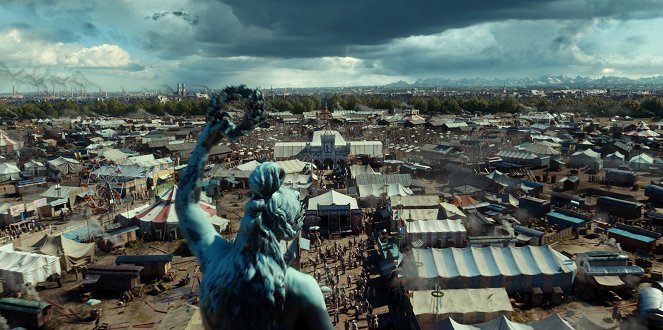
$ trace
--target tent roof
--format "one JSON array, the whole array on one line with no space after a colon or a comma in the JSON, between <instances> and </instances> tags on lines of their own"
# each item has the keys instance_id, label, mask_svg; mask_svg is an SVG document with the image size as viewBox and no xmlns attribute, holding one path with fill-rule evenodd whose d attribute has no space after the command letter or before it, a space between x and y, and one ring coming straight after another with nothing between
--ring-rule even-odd
<instances>
[{"instance_id":1,"label":"tent roof","mask_svg":"<svg viewBox=\"0 0 663 330\"><path fill-rule=\"evenodd\" d=\"M402 210L398 209L394 210L394 217L400 218L407 221L430 220L438 219L440 210L432 208L433 209L425 209L403 209Z\"/></svg>"},{"instance_id":2,"label":"tent roof","mask_svg":"<svg viewBox=\"0 0 663 330\"><path fill-rule=\"evenodd\" d=\"M17 142L10 138L5 131L0 130L0 147L2 147L9 146L9 145L13 146L17 144Z\"/></svg>"},{"instance_id":3,"label":"tent roof","mask_svg":"<svg viewBox=\"0 0 663 330\"><path fill-rule=\"evenodd\" d=\"M408 196L413 195L412 190L398 183L386 184L388 185L378 184L358 185L359 194L361 198L374 197L380 197L386 192L388 197L395 196Z\"/></svg>"},{"instance_id":4,"label":"tent roof","mask_svg":"<svg viewBox=\"0 0 663 330\"><path fill-rule=\"evenodd\" d=\"M177 192L177 186L173 186L172 188L161 193L157 201L149 206L136 215L136 218L142 221L157 223L179 223L179 219L176 212L174 203ZM198 203L201 209L212 217L216 217L216 207L208 204L201 201Z\"/></svg>"},{"instance_id":5,"label":"tent roof","mask_svg":"<svg viewBox=\"0 0 663 330\"><path fill-rule=\"evenodd\" d=\"M382 184L399 183L405 187L409 187L412 183L412 176L409 174L387 174L383 175L378 173L372 174L359 174L355 177L357 185L370 184Z\"/></svg>"},{"instance_id":6,"label":"tent roof","mask_svg":"<svg viewBox=\"0 0 663 330\"><path fill-rule=\"evenodd\" d=\"M629 163L648 164L652 164L654 163L654 159L653 157L643 153L641 154L640 154L631 158L629 162Z\"/></svg>"},{"instance_id":7,"label":"tent roof","mask_svg":"<svg viewBox=\"0 0 663 330\"><path fill-rule=\"evenodd\" d=\"M331 190L328 192L313 198L309 200L308 210L317 210L318 205L345 205L350 204L350 209L359 209L356 199L347 195L345 195L334 190Z\"/></svg>"},{"instance_id":8,"label":"tent roof","mask_svg":"<svg viewBox=\"0 0 663 330\"><path fill-rule=\"evenodd\" d=\"M438 233L461 232L467 232L461 220L424 220L420 221L407 222L406 226L406 230L409 234L432 233Z\"/></svg>"},{"instance_id":9,"label":"tent roof","mask_svg":"<svg viewBox=\"0 0 663 330\"><path fill-rule=\"evenodd\" d=\"M438 249L434 248L422 249L413 249L404 259L422 262L423 266L410 270L416 272L419 278L446 278L505 275L509 276L522 275L536 275L545 274L549 275L573 272L575 267L572 261L554 250L548 245L543 246L505 247L478 247Z\"/></svg>"},{"instance_id":10,"label":"tent roof","mask_svg":"<svg viewBox=\"0 0 663 330\"><path fill-rule=\"evenodd\" d=\"M415 196L394 196L390 197L390 200L392 209L395 209L401 206L406 207L416 207L420 208L427 207L438 207L440 203L440 198L436 195L417 195Z\"/></svg>"},{"instance_id":11,"label":"tent roof","mask_svg":"<svg viewBox=\"0 0 663 330\"><path fill-rule=\"evenodd\" d=\"M432 294L433 290L427 290L413 291L410 300L415 315L430 315L480 313L505 312L512 312L513 308L506 291L504 288L484 288L480 289L469 289L441 290L444 296L435 299Z\"/></svg>"},{"instance_id":12,"label":"tent roof","mask_svg":"<svg viewBox=\"0 0 663 330\"><path fill-rule=\"evenodd\" d=\"M0 270L23 273L32 271L40 267L44 267L46 264L55 263L56 265L56 269L59 273L60 267L59 258L56 256L17 251L0 251Z\"/></svg>"},{"instance_id":13,"label":"tent roof","mask_svg":"<svg viewBox=\"0 0 663 330\"><path fill-rule=\"evenodd\" d=\"M576 330L570 324L559 316L559 314L555 313L543 319L524 324L511 321L503 315L483 323L468 325L459 323L451 318L446 318L434 325L432 329L439 330Z\"/></svg>"},{"instance_id":14,"label":"tent roof","mask_svg":"<svg viewBox=\"0 0 663 330\"><path fill-rule=\"evenodd\" d=\"M351 165L350 167L351 179L355 179L357 175L364 174L382 174L380 173L376 173L373 169L373 168L368 165Z\"/></svg>"},{"instance_id":15,"label":"tent roof","mask_svg":"<svg viewBox=\"0 0 663 330\"><path fill-rule=\"evenodd\" d=\"M95 243L79 243L72 240L61 235L53 235L45 234L42 238L31 246L18 248L21 250L30 251L43 254L55 256L66 256L76 258L81 258L87 256L95 247Z\"/></svg>"},{"instance_id":16,"label":"tent roof","mask_svg":"<svg viewBox=\"0 0 663 330\"><path fill-rule=\"evenodd\" d=\"M551 146L547 144L541 143L531 143L523 148L523 150L537 155L560 155L561 153L560 151Z\"/></svg>"},{"instance_id":17,"label":"tent roof","mask_svg":"<svg viewBox=\"0 0 663 330\"><path fill-rule=\"evenodd\" d=\"M593 149L586 149L582 151L578 151L572 154L572 157L577 156L575 157L583 156L587 156L592 158L596 158L596 159L600 158L600 153L597 152L592 150Z\"/></svg>"},{"instance_id":18,"label":"tent roof","mask_svg":"<svg viewBox=\"0 0 663 330\"><path fill-rule=\"evenodd\" d=\"M301 173L304 169L304 168L310 164L311 163L304 162L298 159L292 159L294 160L276 161L277 165L284 170L286 174L290 174Z\"/></svg>"},{"instance_id":19,"label":"tent roof","mask_svg":"<svg viewBox=\"0 0 663 330\"><path fill-rule=\"evenodd\" d=\"M235 169L252 172L253 171L257 168L257 167L261 163L255 160L252 160L252 161L245 163L239 165L235 167Z\"/></svg>"},{"instance_id":20,"label":"tent roof","mask_svg":"<svg viewBox=\"0 0 663 330\"><path fill-rule=\"evenodd\" d=\"M7 163L3 163L1 164L0 165L0 174L10 174L19 173L21 172L19 168L12 164Z\"/></svg>"}]
</instances>

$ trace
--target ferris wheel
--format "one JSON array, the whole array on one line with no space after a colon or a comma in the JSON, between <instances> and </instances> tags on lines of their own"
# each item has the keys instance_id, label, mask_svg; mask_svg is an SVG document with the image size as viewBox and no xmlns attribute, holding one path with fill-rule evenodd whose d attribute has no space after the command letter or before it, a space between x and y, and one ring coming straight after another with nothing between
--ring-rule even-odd
<instances>
[{"instance_id":1,"label":"ferris wheel","mask_svg":"<svg viewBox=\"0 0 663 330\"><path fill-rule=\"evenodd\" d=\"M122 180L123 174L119 165L112 161L93 159L88 163L88 167L85 171L87 176L87 186L92 188L93 194L86 196L89 207L93 209L96 214L104 213L111 210L115 204L119 203L121 198L126 192L125 182Z\"/></svg>"}]
</instances>

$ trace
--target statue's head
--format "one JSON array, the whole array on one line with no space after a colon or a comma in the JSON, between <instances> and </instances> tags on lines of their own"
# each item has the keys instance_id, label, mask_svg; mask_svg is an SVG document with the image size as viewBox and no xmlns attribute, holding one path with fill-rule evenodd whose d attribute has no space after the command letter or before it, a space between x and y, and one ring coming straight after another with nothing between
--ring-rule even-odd
<instances>
[{"instance_id":1,"label":"statue's head","mask_svg":"<svg viewBox=\"0 0 663 330\"><path fill-rule=\"evenodd\" d=\"M299 193L281 186L285 179L286 173L276 163L270 162L266 162L259 165L249 177L249 185L254 195L253 200L264 200L264 207L260 207L263 225L270 229L278 240L292 240L302 225L303 215L303 210L302 205L299 199Z\"/></svg>"}]
</instances>

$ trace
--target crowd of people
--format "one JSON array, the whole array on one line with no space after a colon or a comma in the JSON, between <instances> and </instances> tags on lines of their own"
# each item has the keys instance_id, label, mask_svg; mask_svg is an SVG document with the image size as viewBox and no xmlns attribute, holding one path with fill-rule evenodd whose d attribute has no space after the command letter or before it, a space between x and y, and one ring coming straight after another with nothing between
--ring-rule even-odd
<instances>
[{"instance_id":1,"label":"crowd of people","mask_svg":"<svg viewBox=\"0 0 663 330\"><path fill-rule=\"evenodd\" d=\"M3 230L0 230L0 241L12 241L16 239L19 239L22 235L32 233L40 232L46 230L50 227L43 224L34 220L25 222L13 224Z\"/></svg>"},{"instance_id":2,"label":"crowd of people","mask_svg":"<svg viewBox=\"0 0 663 330\"><path fill-rule=\"evenodd\" d=\"M327 292L326 297L327 306L334 325L341 323L341 314L345 314L344 327L348 330L359 329L358 321L366 320L369 329L379 329L379 320L373 309L370 301L376 294L376 289L369 284L370 275L367 260L367 251L372 248L372 240L355 237L345 240L323 241L317 233L312 236L312 242L317 251L311 251L308 260L311 268L305 268Z\"/></svg>"}]
</instances>

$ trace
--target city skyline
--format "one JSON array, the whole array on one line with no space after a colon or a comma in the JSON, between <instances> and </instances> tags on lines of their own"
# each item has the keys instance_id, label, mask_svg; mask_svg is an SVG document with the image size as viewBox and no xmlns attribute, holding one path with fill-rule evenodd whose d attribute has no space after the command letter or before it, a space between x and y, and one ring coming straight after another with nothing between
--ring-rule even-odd
<instances>
[{"instance_id":1,"label":"city skyline","mask_svg":"<svg viewBox=\"0 0 663 330\"><path fill-rule=\"evenodd\" d=\"M349 2L325 2L289 1L273 3L231 0L207 2L193 1L28 1L4 0L0 24L0 92L11 91L13 84L23 91L83 86L90 91L103 90L173 88L177 82L186 82L190 88L244 83L251 86L274 87L318 87L383 85L402 80L412 83L418 79L505 78L539 77L544 75L649 77L663 74L663 47L653 31L663 30L663 8L658 1L639 0L626 3L618 1L486 1L460 2L423 1L413 4L377 1Z\"/></svg>"}]
</instances>

